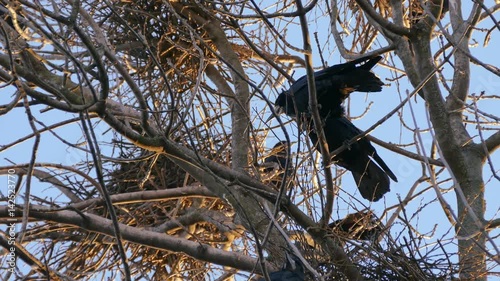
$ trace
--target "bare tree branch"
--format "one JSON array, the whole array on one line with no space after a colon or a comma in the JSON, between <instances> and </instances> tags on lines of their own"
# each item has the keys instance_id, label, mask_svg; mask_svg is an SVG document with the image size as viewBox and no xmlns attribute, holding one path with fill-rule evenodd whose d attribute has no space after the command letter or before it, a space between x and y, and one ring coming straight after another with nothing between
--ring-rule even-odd
<instances>
[{"instance_id":1,"label":"bare tree branch","mask_svg":"<svg viewBox=\"0 0 500 281\"><path fill-rule=\"evenodd\" d=\"M375 11L369 2L365 0L356 0L356 2L363 10L365 12L381 26L391 32L401 36L406 36L410 35L410 30L406 28L392 23L388 21Z\"/></svg>"},{"instance_id":2,"label":"bare tree branch","mask_svg":"<svg viewBox=\"0 0 500 281\"><path fill-rule=\"evenodd\" d=\"M488 151L491 155L499 146L500 148L500 131L498 131L485 140L485 143Z\"/></svg>"},{"instance_id":3,"label":"bare tree branch","mask_svg":"<svg viewBox=\"0 0 500 281\"><path fill-rule=\"evenodd\" d=\"M124 239L132 243L136 243L158 249L170 250L175 252L180 251L199 259L213 262L217 264L230 266L236 268L247 271L253 271L256 262L255 259L251 258L246 255L234 252L228 252L208 246L209 245L180 238L171 237L165 234L120 224L120 230ZM31 218L49 220L57 222L62 224L76 226L89 231L104 234L109 236L113 236L113 229L112 222L99 216L88 213L68 210L55 211L41 209L31 206L31 210L30 214ZM8 210L3 205L0 209L0 217L6 217Z\"/></svg>"}]
</instances>

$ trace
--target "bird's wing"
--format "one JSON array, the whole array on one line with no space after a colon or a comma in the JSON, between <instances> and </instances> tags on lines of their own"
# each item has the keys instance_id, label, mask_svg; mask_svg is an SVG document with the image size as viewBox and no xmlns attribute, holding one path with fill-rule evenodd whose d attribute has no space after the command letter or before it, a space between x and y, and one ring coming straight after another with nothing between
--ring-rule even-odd
<instances>
[{"instance_id":1,"label":"bird's wing","mask_svg":"<svg viewBox=\"0 0 500 281\"><path fill-rule=\"evenodd\" d=\"M381 168L375 164L375 160L368 157L376 154L375 149L366 138L363 138L352 144L347 149L335 156L336 164L350 170L357 186L363 198L372 201L378 201L386 193L390 190L390 184L388 174ZM344 117L340 117L334 118L330 117L325 120L325 125L324 130L326 139L328 143L330 151L337 149L350 139L361 133L361 130L354 126L349 120ZM309 136L316 146L317 136L312 131Z\"/></svg>"},{"instance_id":2,"label":"bird's wing","mask_svg":"<svg viewBox=\"0 0 500 281\"><path fill-rule=\"evenodd\" d=\"M369 70L375 66L382 58L381 56L377 56L375 57L371 57L366 61L366 57L365 60L363 60L367 62L365 62L363 65L359 66L360 69Z\"/></svg>"},{"instance_id":3,"label":"bird's wing","mask_svg":"<svg viewBox=\"0 0 500 281\"><path fill-rule=\"evenodd\" d=\"M346 92L345 96L349 93L355 90L365 92L380 92L383 84L377 76L369 70L380 61L382 57L378 56L377 57L369 56L368 57L364 57L348 62L331 66L314 73L314 77L317 88L318 99L327 92L342 90L340 89L331 89L338 87L344 87ZM289 93L293 95L297 104L308 104L308 90L307 75L304 75L294 82L289 89ZM346 97L339 97L341 101Z\"/></svg>"},{"instance_id":4,"label":"bird's wing","mask_svg":"<svg viewBox=\"0 0 500 281\"><path fill-rule=\"evenodd\" d=\"M335 133L339 135L340 138L345 139L345 141L347 141L351 139L357 135L362 133L362 131L356 127L353 123L346 118L344 117L338 117L340 118L336 118L335 125L338 129Z\"/></svg>"},{"instance_id":5,"label":"bird's wing","mask_svg":"<svg viewBox=\"0 0 500 281\"><path fill-rule=\"evenodd\" d=\"M297 97L297 94L305 90L307 91L308 84L307 81L307 75L304 75L294 82L290 88L289 91L293 96Z\"/></svg>"},{"instance_id":6,"label":"bird's wing","mask_svg":"<svg viewBox=\"0 0 500 281\"><path fill-rule=\"evenodd\" d=\"M351 61L345 63L339 64L334 65L315 72L314 77L316 81L329 78L334 75L344 72L346 70L351 69L349 70L355 69L357 65L361 63L367 62L359 67L366 70L370 69L382 58L381 56L375 57L370 56L368 57L364 57ZM305 75L296 80L293 84L290 89L294 94L307 86L307 75Z\"/></svg>"},{"instance_id":7,"label":"bird's wing","mask_svg":"<svg viewBox=\"0 0 500 281\"><path fill-rule=\"evenodd\" d=\"M370 141L366 138L362 138L357 142L362 149L378 164L391 179L397 182L397 178L387 165L383 160L378 154L373 146ZM343 126L347 129L343 130L346 138L348 136L348 140L363 132L352 124L348 119L344 118L339 118L339 123L344 125Z\"/></svg>"},{"instance_id":8,"label":"bird's wing","mask_svg":"<svg viewBox=\"0 0 500 281\"><path fill-rule=\"evenodd\" d=\"M315 72L315 80L329 79L332 75L336 75L351 71L357 68L364 70L369 70L379 62L383 58L380 56L375 57L371 56L367 56L351 61L341 64L334 65L326 68L322 70ZM358 65L362 63L362 65Z\"/></svg>"},{"instance_id":9,"label":"bird's wing","mask_svg":"<svg viewBox=\"0 0 500 281\"><path fill-rule=\"evenodd\" d=\"M384 171L394 182L398 182L397 178L395 175L386 164L382 159L377 153L376 150L372 156L372 157L375 161Z\"/></svg>"}]
</instances>

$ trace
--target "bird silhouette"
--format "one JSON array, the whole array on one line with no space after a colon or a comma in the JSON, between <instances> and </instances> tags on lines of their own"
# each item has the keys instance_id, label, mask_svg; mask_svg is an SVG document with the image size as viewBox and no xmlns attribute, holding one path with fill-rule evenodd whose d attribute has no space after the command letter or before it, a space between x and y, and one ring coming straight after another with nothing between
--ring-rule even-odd
<instances>
[{"instance_id":1,"label":"bird silhouette","mask_svg":"<svg viewBox=\"0 0 500 281\"><path fill-rule=\"evenodd\" d=\"M271 152L271 155L264 159L264 173L266 173L269 179L271 184L277 188L280 188L284 177L285 167L286 169L287 153L288 143L285 141L278 141L274 146ZM292 177L288 176L288 180Z\"/></svg>"},{"instance_id":2,"label":"bird silhouette","mask_svg":"<svg viewBox=\"0 0 500 281\"><path fill-rule=\"evenodd\" d=\"M279 141L274 145L270 156L269 156L264 159L264 163L274 164L276 164L271 167L266 168L265 172L269 172L273 170L274 169L285 169L287 157L287 151L288 143L285 141Z\"/></svg>"},{"instance_id":3,"label":"bird silhouette","mask_svg":"<svg viewBox=\"0 0 500 281\"><path fill-rule=\"evenodd\" d=\"M336 164L350 171L357 185L362 197L370 201L378 201L386 193L390 191L390 183L389 176L393 181L397 182L397 178L394 174L380 157L368 139L362 138L332 158ZM345 117L330 117L325 119L323 128L325 136L330 152L335 150L354 137L363 132L356 127ZM318 138L315 130L309 130L309 136L311 141L318 150Z\"/></svg>"},{"instance_id":4,"label":"bird silhouette","mask_svg":"<svg viewBox=\"0 0 500 281\"><path fill-rule=\"evenodd\" d=\"M376 236L382 232L382 228L380 224L377 220L373 213L369 210L349 214L344 218L337 220L333 222L328 225L329 229L333 232L348 239L359 240L373 240Z\"/></svg>"},{"instance_id":5,"label":"bird silhouette","mask_svg":"<svg viewBox=\"0 0 500 281\"><path fill-rule=\"evenodd\" d=\"M286 253L285 263L280 271L272 272L269 275L271 281L305 281L305 275L303 266L299 258L292 254ZM257 280L260 281L264 281L267 280L263 277Z\"/></svg>"},{"instance_id":6,"label":"bird silhouette","mask_svg":"<svg viewBox=\"0 0 500 281\"><path fill-rule=\"evenodd\" d=\"M342 103L353 91L366 92L381 92L383 83L375 74L370 71L372 67L378 63L382 57L378 56L374 57L365 57L342 64L335 65L313 73L316 85L316 92L319 108L319 113L322 118L329 116L341 116L344 112ZM281 93L277 98L275 102L275 110L278 115L284 113L289 116L295 118L297 117L297 112L300 114L304 113L309 115L309 91L308 87L307 76L302 76L287 90Z\"/></svg>"},{"instance_id":7,"label":"bird silhouette","mask_svg":"<svg viewBox=\"0 0 500 281\"><path fill-rule=\"evenodd\" d=\"M344 240L359 240L377 242L377 239L384 229L382 224L370 209L353 213L349 214L343 218L334 221L329 224L328 225L327 231L335 236L341 238L339 241L344 246ZM303 241L307 249L316 249L321 247L310 235L309 233L302 231L291 231L289 234L292 239Z\"/></svg>"}]
</instances>

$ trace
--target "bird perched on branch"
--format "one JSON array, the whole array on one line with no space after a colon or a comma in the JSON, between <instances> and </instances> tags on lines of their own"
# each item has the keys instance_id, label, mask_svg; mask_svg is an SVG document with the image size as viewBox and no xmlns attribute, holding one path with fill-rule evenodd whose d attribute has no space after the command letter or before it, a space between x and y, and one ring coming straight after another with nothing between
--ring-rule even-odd
<instances>
[{"instance_id":1,"label":"bird perched on branch","mask_svg":"<svg viewBox=\"0 0 500 281\"><path fill-rule=\"evenodd\" d=\"M271 152L271 155L265 158L263 166L265 167L263 171L267 174L267 176L270 181L276 188L280 188L284 177L285 177L285 171L288 153L288 143L285 141L280 141L275 144ZM291 173L288 173L287 178L291 181ZM290 162L289 167L292 167ZM287 171L293 170L291 168Z\"/></svg>"},{"instance_id":2,"label":"bird perched on branch","mask_svg":"<svg viewBox=\"0 0 500 281\"><path fill-rule=\"evenodd\" d=\"M280 271L273 272L269 274L270 280L273 281L301 281L305 280L305 276L304 269L302 263L299 258L292 254L286 253L285 263ZM257 280L260 281L264 281L267 280L263 277Z\"/></svg>"},{"instance_id":3,"label":"bird perched on branch","mask_svg":"<svg viewBox=\"0 0 500 281\"><path fill-rule=\"evenodd\" d=\"M285 141L279 141L274 145L270 156L269 156L264 159L264 163L269 163L267 164L274 167L270 167L266 168L265 172L269 172L273 169L281 169L281 170L285 169L287 157L287 153L288 143Z\"/></svg>"},{"instance_id":4,"label":"bird perched on branch","mask_svg":"<svg viewBox=\"0 0 500 281\"><path fill-rule=\"evenodd\" d=\"M368 92L381 92L383 83L371 70L383 57L378 56L374 57L369 56L341 64L335 65L314 73L319 112L324 124L322 126L330 152L340 147L346 142L362 132L344 117L344 110L342 103L353 91ZM372 201L379 201L384 194L390 191L390 178L397 182L397 178L378 155L375 149L366 138L362 138L332 158L340 166L350 170L363 198ZM305 121L302 125L312 125L309 108L309 93L307 76L303 76L294 83L290 88L279 95L275 103L275 110L277 114L284 113L298 121L297 116L305 116ZM309 130L309 136L314 145L318 149L317 129Z\"/></svg>"},{"instance_id":5,"label":"bird perched on branch","mask_svg":"<svg viewBox=\"0 0 500 281\"><path fill-rule=\"evenodd\" d=\"M371 240L378 236L382 232L382 228L373 213L369 210L367 211L362 211L350 214L348 214L345 218L337 220L329 224L328 227L335 233L344 237L348 239L359 240Z\"/></svg>"},{"instance_id":6,"label":"bird perched on branch","mask_svg":"<svg viewBox=\"0 0 500 281\"><path fill-rule=\"evenodd\" d=\"M345 217L334 221L328 224L328 231L336 237L341 237L341 242L344 240L359 240L375 242L384 229L382 224L370 209L349 214ZM311 248L321 248L307 232L295 231L291 231L290 237L297 240L304 241L307 246Z\"/></svg>"},{"instance_id":7,"label":"bird perched on branch","mask_svg":"<svg viewBox=\"0 0 500 281\"><path fill-rule=\"evenodd\" d=\"M378 56L374 57L365 57L342 64L335 65L313 73L316 85L316 92L319 108L319 113L322 118L329 116L342 116L344 112L342 103L353 91L364 92L381 92L383 83L370 69L380 61L382 57ZM297 113L310 115L309 108L309 91L308 87L307 76L302 76L287 90L281 93L277 98L275 102L275 110L278 115L284 113L287 115L295 118Z\"/></svg>"},{"instance_id":8,"label":"bird perched on branch","mask_svg":"<svg viewBox=\"0 0 500 281\"><path fill-rule=\"evenodd\" d=\"M332 159L340 166L351 172L360 192L362 197L370 201L378 201L386 193L390 191L390 183L389 176L393 181L397 182L397 178L394 174L380 157L368 139L362 138L350 145L344 150L336 155L332 155ZM325 124L323 128L325 136L330 152L334 151L356 136L363 132L356 127L345 117L331 117L325 118ZM318 137L315 130L309 130L309 136L311 141L318 151Z\"/></svg>"}]
</instances>

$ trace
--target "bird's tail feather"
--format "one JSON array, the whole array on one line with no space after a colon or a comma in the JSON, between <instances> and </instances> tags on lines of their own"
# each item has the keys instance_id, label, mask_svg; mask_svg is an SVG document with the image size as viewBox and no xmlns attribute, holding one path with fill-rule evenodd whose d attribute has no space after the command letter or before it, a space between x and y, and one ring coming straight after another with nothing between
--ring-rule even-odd
<instances>
[{"instance_id":1,"label":"bird's tail feather","mask_svg":"<svg viewBox=\"0 0 500 281\"><path fill-rule=\"evenodd\" d=\"M381 56L377 56L372 58L371 58L358 68L361 68L359 69L369 70L375 66L382 58Z\"/></svg>"},{"instance_id":2,"label":"bird's tail feather","mask_svg":"<svg viewBox=\"0 0 500 281\"><path fill-rule=\"evenodd\" d=\"M347 74L343 76L342 80L345 86L350 88L354 88L355 91L362 92L380 92L384 83L373 73L365 69L357 68Z\"/></svg>"},{"instance_id":3,"label":"bird's tail feather","mask_svg":"<svg viewBox=\"0 0 500 281\"><path fill-rule=\"evenodd\" d=\"M351 171L355 181L361 194L363 198L373 202L377 201L382 198L384 194L390 191L390 182L388 177L386 173L377 166L374 162L370 160L367 165L363 173L361 173L358 171Z\"/></svg>"},{"instance_id":4,"label":"bird's tail feather","mask_svg":"<svg viewBox=\"0 0 500 281\"><path fill-rule=\"evenodd\" d=\"M357 67L359 68L369 70L381 60L383 58L380 56L366 56L348 62L343 64L343 65L353 67L361 64L363 64Z\"/></svg>"},{"instance_id":5,"label":"bird's tail feather","mask_svg":"<svg viewBox=\"0 0 500 281\"><path fill-rule=\"evenodd\" d=\"M372 155L372 157L375 161L384 171L393 181L398 182L397 179L397 177L395 175L381 158L376 152Z\"/></svg>"}]
</instances>

